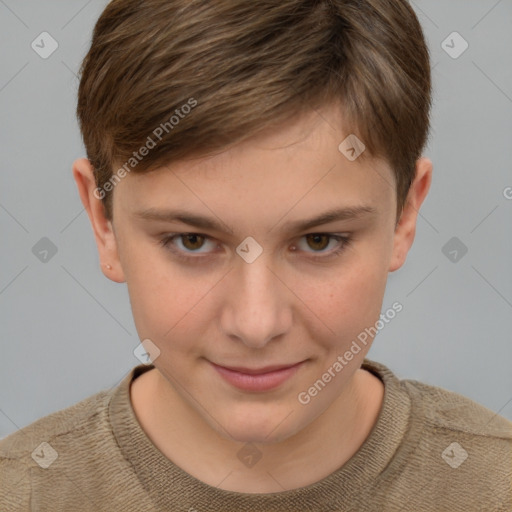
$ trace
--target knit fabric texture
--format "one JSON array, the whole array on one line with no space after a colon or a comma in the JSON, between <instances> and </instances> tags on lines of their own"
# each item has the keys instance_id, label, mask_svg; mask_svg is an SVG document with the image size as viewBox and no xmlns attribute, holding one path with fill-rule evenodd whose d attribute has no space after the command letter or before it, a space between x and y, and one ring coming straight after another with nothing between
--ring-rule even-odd
<instances>
[{"instance_id":1,"label":"knit fabric texture","mask_svg":"<svg viewBox=\"0 0 512 512\"><path fill-rule=\"evenodd\" d=\"M347 462L325 478L305 487L267 494L232 492L208 485L187 473L162 454L143 431L135 415L130 399L130 383L141 374L155 367L142 364L135 367L112 389L99 392L69 407L46 416L0 440L0 511L146 512L163 511L201 512L205 511L240 512L325 511L425 512L512 511L512 422L460 394L413 380L401 380L383 364L365 359L361 367L380 377L385 387L383 403L377 420L365 442Z\"/></svg>"}]
</instances>

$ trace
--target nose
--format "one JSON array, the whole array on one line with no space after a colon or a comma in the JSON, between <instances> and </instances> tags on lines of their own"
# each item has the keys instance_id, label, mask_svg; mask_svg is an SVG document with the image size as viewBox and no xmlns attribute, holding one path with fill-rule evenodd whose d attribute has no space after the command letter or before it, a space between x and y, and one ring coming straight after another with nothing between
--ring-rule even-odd
<instances>
[{"instance_id":1,"label":"nose","mask_svg":"<svg viewBox=\"0 0 512 512\"><path fill-rule=\"evenodd\" d=\"M271 268L264 251L254 262L248 263L242 260L235 263L236 267L230 274L229 298L224 302L224 306L221 316L221 325L226 335L241 341L250 348L263 348L273 339L282 335L289 331L292 325L292 309L291 299L293 295L288 289L278 271Z\"/></svg>"}]
</instances>

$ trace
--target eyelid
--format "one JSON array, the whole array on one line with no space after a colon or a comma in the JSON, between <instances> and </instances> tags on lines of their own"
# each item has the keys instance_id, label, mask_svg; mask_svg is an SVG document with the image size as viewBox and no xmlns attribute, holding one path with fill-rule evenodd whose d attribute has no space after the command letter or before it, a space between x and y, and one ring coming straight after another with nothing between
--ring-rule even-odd
<instances>
[{"instance_id":1,"label":"eyelid","mask_svg":"<svg viewBox=\"0 0 512 512\"><path fill-rule=\"evenodd\" d=\"M179 232L177 233L169 233L161 239L160 244L178 258L185 261L192 262L195 260L201 261L212 257L214 253L188 252L172 247L172 240L181 236L194 235L202 237L212 242L215 239L203 233L195 232ZM304 251L310 255L306 257L313 261L326 261L333 257L340 255L354 239L351 233L338 233L320 232L308 232L299 236L299 240L310 235L323 235L327 236L331 239L337 239L340 246L329 251L321 252L312 252Z\"/></svg>"},{"instance_id":2,"label":"eyelid","mask_svg":"<svg viewBox=\"0 0 512 512\"><path fill-rule=\"evenodd\" d=\"M202 233L196 232L181 232L177 233L171 233L165 236L162 241L162 245L170 250L170 251L179 255L183 255L186 254L185 259L191 259L195 258L197 259L201 258L205 258L211 255L212 253L207 253L196 251L189 252L178 249L172 246L172 239L178 239L182 236L193 235L201 237L208 241L212 242L214 239L208 235ZM194 256L196 254L199 256Z\"/></svg>"}]
</instances>

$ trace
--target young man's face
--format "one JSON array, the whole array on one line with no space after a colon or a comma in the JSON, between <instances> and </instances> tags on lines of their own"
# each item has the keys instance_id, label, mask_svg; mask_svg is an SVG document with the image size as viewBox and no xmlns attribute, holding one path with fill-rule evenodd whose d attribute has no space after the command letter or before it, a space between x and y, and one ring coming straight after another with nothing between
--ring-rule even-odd
<instances>
[{"instance_id":1,"label":"young man's face","mask_svg":"<svg viewBox=\"0 0 512 512\"><path fill-rule=\"evenodd\" d=\"M112 271L103 270L112 280L127 282L136 327L141 340L150 339L161 352L153 362L167 382L169 403L178 399L193 415L230 440L270 443L285 439L305 428L340 397L349 400L350 384L372 342L357 342L361 350L337 372L332 366L350 349L359 334L379 321L388 272L400 267L413 240L417 211L429 188L431 167L427 159L419 159L418 174L410 194L410 204L395 231L396 200L394 175L385 162L358 158L352 162L337 148L347 135L338 128L340 113L329 107L320 116L316 113L211 158L174 164L146 175L130 174L114 187L114 231L102 220L98 201L93 198L94 183L89 180L87 191L93 208L87 208L94 226L102 265L112 264ZM140 212L181 211L183 215L206 218L221 229L188 225L175 220L153 220ZM220 371L213 365L257 371L272 366L287 366L299 364L294 371L255 376ZM293 226L340 208L347 217L302 229ZM307 392L331 367L330 378L316 394ZM183 234L164 244L164 240L176 233Z\"/></svg>"}]
</instances>

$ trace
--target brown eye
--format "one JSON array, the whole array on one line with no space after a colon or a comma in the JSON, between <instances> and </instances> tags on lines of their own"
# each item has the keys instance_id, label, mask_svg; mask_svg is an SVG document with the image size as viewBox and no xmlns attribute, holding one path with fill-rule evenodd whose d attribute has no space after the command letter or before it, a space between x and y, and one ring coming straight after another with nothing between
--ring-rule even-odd
<instances>
[{"instance_id":1,"label":"brown eye","mask_svg":"<svg viewBox=\"0 0 512 512\"><path fill-rule=\"evenodd\" d=\"M319 262L326 262L331 258L336 257L341 255L347 246L351 243L352 239L351 235L323 233L312 233L302 236L301 244L296 244L304 246L299 250L311 260ZM294 253L298 247L294 245Z\"/></svg>"},{"instance_id":2,"label":"brown eye","mask_svg":"<svg viewBox=\"0 0 512 512\"><path fill-rule=\"evenodd\" d=\"M312 234L306 235L306 238L310 247L317 250L323 250L329 245L329 241L332 237L328 235L318 233L320 234ZM309 243L312 242L312 245Z\"/></svg>"},{"instance_id":3,"label":"brown eye","mask_svg":"<svg viewBox=\"0 0 512 512\"><path fill-rule=\"evenodd\" d=\"M215 243L208 236L198 233L175 233L165 237L160 243L165 248L180 256L187 257L186 255L201 255L205 258L208 252L208 241L214 249Z\"/></svg>"},{"instance_id":4,"label":"brown eye","mask_svg":"<svg viewBox=\"0 0 512 512\"><path fill-rule=\"evenodd\" d=\"M204 242L205 237L199 234L182 234L180 236L182 240L184 247L189 250L196 250L201 248L202 244L197 241Z\"/></svg>"}]
</instances>

